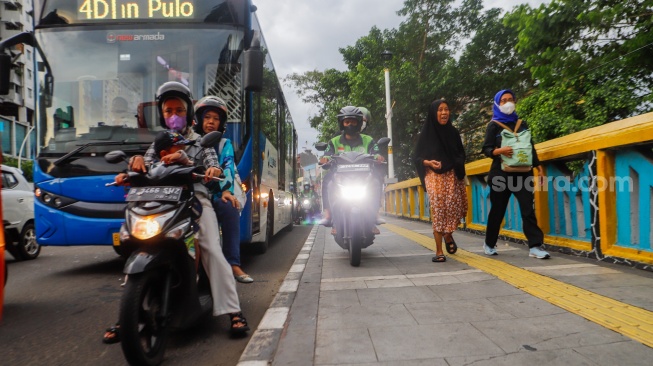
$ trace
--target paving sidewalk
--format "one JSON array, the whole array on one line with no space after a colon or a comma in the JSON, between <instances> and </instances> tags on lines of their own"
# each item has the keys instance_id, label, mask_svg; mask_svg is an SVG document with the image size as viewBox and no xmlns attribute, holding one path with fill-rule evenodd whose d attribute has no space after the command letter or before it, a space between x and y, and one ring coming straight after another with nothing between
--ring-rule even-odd
<instances>
[{"instance_id":1,"label":"paving sidewalk","mask_svg":"<svg viewBox=\"0 0 653 366\"><path fill-rule=\"evenodd\" d=\"M486 257L481 251L482 237L463 232L453 234L460 249L444 263L431 263L433 251L422 246L433 242L430 224L420 222L390 219L372 246L364 249L360 267L350 267L347 252L337 245L325 227L314 227L275 299L242 355L239 366L285 365L515 365L535 364L556 365L650 365L653 358L653 341L648 335L653 333L653 273L553 252L549 260L529 259L527 247L517 244L500 242L498 256ZM613 316L594 316L605 312L604 305L618 313L616 324ZM540 292L542 288L569 294L560 298ZM528 282L543 282L538 289L519 283L520 278ZM583 311L582 302L599 304ZM619 323L620 319L627 323L641 322L630 327ZM625 308L623 315L615 310Z\"/></svg>"}]
</instances>

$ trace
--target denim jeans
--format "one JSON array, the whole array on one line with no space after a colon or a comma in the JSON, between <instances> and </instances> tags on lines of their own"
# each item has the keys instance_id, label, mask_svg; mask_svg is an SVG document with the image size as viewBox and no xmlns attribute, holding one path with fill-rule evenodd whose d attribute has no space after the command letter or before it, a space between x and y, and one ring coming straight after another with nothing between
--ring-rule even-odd
<instances>
[{"instance_id":1,"label":"denim jeans","mask_svg":"<svg viewBox=\"0 0 653 366\"><path fill-rule=\"evenodd\" d=\"M222 250L225 257L230 265L235 265L240 266L240 217L238 209L234 207L230 201L225 203L220 199L213 200L213 205L217 219L221 227L222 233Z\"/></svg>"}]
</instances>

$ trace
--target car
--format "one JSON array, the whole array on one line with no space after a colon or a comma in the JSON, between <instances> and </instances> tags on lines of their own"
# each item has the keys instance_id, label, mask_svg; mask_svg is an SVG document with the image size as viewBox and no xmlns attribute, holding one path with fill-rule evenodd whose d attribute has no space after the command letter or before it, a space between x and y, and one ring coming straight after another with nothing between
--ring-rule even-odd
<instances>
[{"instance_id":1,"label":"car","mask_svg":"<svg viewBox=\"0 0 653 366\"><path fill-rule=\"evenodd\" d=\"M34 194L32 186L27 180L19 169L1 164L2 176L2 209L6 248L16 260L29 260L37 258L41 249L36 240L34 221Z\"/></svg>"}]
</instances>

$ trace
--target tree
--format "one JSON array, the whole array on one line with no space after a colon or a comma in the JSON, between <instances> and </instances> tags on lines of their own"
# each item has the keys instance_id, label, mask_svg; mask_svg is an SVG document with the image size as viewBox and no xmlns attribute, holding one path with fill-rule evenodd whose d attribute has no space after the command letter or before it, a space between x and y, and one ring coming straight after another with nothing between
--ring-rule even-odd
<instances>
[{"instance_id":1,"label":"tree","mask_svg":"<svg viewBox=\"0 0 653 366\"><path fill-rule=\"evenodd\" d=\"M455 117L455 124L462 133L469 161L479 158L481 141L491 117L494 93L502 89L512 89L517 95L519 116L529 122L536 141L542 141L648 111L653 103L653 0L556 0L536 8L521 4L508 12L498 9L483 11L482 0L407 0L397 14L406 18L396 30L380 30L374 27L352 45L340 49L348 71L328 70L292 75L285 80L293 85L305 102L319 105L319 112L310 119L311 126L320 129L320 139L324 141L338 132L336 114L345 105L366 106L375 118L366 133L378 138L387 134L387 128L383 121L385 114L384 66L390 69L393 104L393 138L395 173L401 180L415 175L410 156L430 104L434 99L445 97ZM383 50L390 50L395 56L386 65L380 57Z\"/></svg>"},{"instance_id":2,"label":"tree","mask_svg":"<svg viewBox=\"0 0 653 366\"><path fill-rule=\"evenodd\" d=\"M506 20L506 24L519 31L519 41L515 47L531 72L537 87L522 100L520 113L528 117L537 139L542 141L641 113L650 109L652 100L653 64L653 38L652 27L653 1L649 0L555 0L534 10L526 6L518 7Z\"/></svg>"}]
</instances>

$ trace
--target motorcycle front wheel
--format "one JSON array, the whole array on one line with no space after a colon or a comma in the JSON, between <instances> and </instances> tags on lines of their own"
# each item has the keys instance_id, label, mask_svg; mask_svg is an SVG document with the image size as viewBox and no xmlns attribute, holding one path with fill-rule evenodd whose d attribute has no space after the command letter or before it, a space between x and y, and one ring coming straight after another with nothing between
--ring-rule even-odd
<instances>
[{"instance_id":1,"label":"motorcycle front wheel","mask_svg":"<svg viewBox=\"0 0 653 366\"><path fill-rule=\"evenodd\" d=\"M361 258L361 252L363 245L363 232L362 221L357 211L351 213L350 219L348 224L349 226L348 230L344 231L349 235L349 253L350 265L356 267L360 266Z\"/></svg>"},{"instance_id":2,"label":"motorcycle front wheel","mask_svg":"<svg viewBox=\"0 0 653 366\"><path fill-rule=\"evenodd\" d=\"M161 313L163 307L165 288L165 276L160 273L152 272L129 275L121 302L120 313L120 329L122 350L127 361L132 365L157 365L162 362L169 334L169 330L165 323L165 315Z\"/></svg>"}]
</instances>

